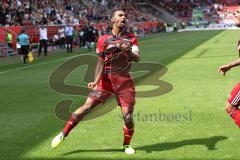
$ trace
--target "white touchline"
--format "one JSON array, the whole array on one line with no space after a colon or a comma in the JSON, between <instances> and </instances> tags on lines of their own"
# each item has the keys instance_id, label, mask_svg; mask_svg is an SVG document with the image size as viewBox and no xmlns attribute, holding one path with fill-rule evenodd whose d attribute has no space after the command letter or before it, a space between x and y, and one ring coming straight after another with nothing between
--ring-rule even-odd
<instances>
[{"instance_id":1,"label":"white touchline","mask_svg":"<svg viewBox=\"0 0 240 160\"><path fill-rule=\"evenodd\" d=\"M67 57L59 59L46 62L43 62L38 64L26 66L21 67L17 68L4 71L0 72L0 74L3 74L8 73L14 71L22 70L35 67L41 65L51 63L60 61L73 58L75 57L82 56L80 55L74 55L76 56Z\"/></svg>"}]
</instances>

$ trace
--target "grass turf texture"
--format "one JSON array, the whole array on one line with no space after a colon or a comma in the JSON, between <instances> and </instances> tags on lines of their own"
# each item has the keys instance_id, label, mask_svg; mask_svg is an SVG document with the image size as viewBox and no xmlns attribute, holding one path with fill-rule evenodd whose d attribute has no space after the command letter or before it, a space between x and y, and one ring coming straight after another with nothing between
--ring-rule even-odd
<instances>
[{"instance_id":1,"label":"grass turf texture","mask_svg":"<svg viewBox=\"0 0 240 160\"><path fill-rule=\"evenodd\" d=\"M173 85L173 90L167 94L161 96L148 98L138 98L135 111L136 130L131 144L136 148L137 153L131 156L125 155L121 149L123 137L122 124L119 107L96 119L84 122L78 125L60 147L54 150L49 147L52 139L63 127L65 123L54 116L54 106L63 99L74 99L73 110L84 101L83 97L59 94L48 87L48 77L57 67L72 57L77 56L85 51L76 51L72 54L62 53L57 53L47 57L37 58L31 66L23 67L19 59L14 57L0 59L0 134L0 159L11 160L19 159L30 160L44 160L48 159L57 160L74 160L87 159L94 160L105 159L109 160L118 159L152 159L193 160L207 159L211 160L224 159L234 160L240 157L239 147L240 137L240 131L226 114L224 110L225 101L234 85L239 81L239 69L233 69L224 78L217 73L217 67L238 58L236 47L239 31L205 31L181 33L157 34L149 36L139 42L141 50L142 62L153 62L163 64L168 68L168 73L158 78ZM83 84L81 76L85 67L79 67L66 79L66 83ZM159 119L150 118L150 114L159 114L159 112L170 117ZM137 86L138 90L149 90L153 86ZM180 121L175 115L181 115ZM175 118L171 119L172 114Z\"/></svg>"}]
</instances>

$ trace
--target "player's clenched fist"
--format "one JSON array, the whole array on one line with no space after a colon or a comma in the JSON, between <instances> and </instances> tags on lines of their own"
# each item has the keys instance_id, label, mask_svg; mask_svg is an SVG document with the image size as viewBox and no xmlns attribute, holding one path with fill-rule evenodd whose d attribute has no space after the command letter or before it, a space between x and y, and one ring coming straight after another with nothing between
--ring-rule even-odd
<instances>
[{"instance_id":1,"label":"player's clenched fist","mask_svg":"<svg viewBox=\"0 0 240 160\"><path fill-rule=\"evenodd\" d=\"M224 65L220 67L219 66L218 72L222 74L224 77L226 73L226 72L230 70L232 68L228 65Z\"/></svg>"},{"instance_id":2,"label":"player's clenched fist","mask_svg":"<svg viewBox=\"0 0 240 160\"><path fill-rule=\"evenodd\" d=\"M90 89L94 89L96 87L96 83L95 82L92 82L88 83L88 88Z\"/></svg>"}]
</instances>

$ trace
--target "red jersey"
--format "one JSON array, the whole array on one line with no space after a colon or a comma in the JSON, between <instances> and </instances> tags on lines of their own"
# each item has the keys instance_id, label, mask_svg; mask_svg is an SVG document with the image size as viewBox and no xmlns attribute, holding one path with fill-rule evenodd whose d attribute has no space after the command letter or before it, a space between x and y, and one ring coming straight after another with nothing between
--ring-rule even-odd
<instances>
[{"instance_id":1,"label":"red jersey","mask_svg":"<svg viewBox=\"0 0 240 160\"><path fill-rule=\"evenodd\" d=\"M131 51L122 51L119 47L122 42L125 41L131 42L134 48L138 47L137 39L134 35L129 33L125 33L122 37L116 37L111 34L106 34L100 37L98 41L97 48L96 50L98 55L98 58L104 60L104 73L101 78L98 84L96 89L92 90L89 95L89 99L90 97L96 104L102 103L107 99L114 93L116 96L119 106L124 107L133 107L135 103L135 90L134 83L130 76L129 72L131 65L131 60L129 56Z\"/></svg>"},{"instance_id":2,"label":"red jersey","mask_svg":"<svg viewBox=\"0 0 240 160\"><path fill-rule=\"evenodd\" d=\"M133 46L137 46L138 47L137 39L136 38L133 34L129 33L125 33L123 36L117 37L113 35L110 33L111 34L106 34L102 36L99 38L96 50L97 53L99 58L103 60L104 60L104 73L119 74L128 74L131 66L131 60L129 56L129 55L131 51L123 51L119 48L120 44L124 41L128 41L132 43Z\"/></svg>"}]
</instances>

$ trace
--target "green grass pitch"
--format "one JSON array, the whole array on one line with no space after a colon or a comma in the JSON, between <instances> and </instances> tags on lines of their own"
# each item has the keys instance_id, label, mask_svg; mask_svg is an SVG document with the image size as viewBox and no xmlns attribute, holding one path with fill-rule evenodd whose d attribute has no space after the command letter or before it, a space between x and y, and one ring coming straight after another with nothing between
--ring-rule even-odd
<instances>
[{"instance_id":1,"label":"green grass pitch","mask_svg":"<svg viewBox=\"0 0 240 160\"><path fill-rule=\"evenodd\" d=\"M73 100L72 111L84 101L85 97L57 93L50 88L48 82L50 75L58 66L71 59L87 53L83 50L68 54L64 52L53 54L46 57L37 58L32 65L24 67L20 61L19 57L1 58L0 63L0 160L7 160L80 160L84 159L97 160L133 159L138 160L148 159L157 160L231 160L240 159L239 145L240 141L240 131L226 114L224 109L226 98L233 87L239 80L240 68L232 69L225 78L217 73L217 67L238 58L238 53L236 47L240 30L230 31L203 31L180 33L156 34L150 35L139 42L143 62L159 63L167 67L168 71L164 75L157 77L161 80L170 83L174 88L168 93L163 95L150 97L138 97L135 109L135 116L136 128L132 143L137 153L131 156L123 154L121 147L123 138L122 123L119 107L104 115L92 120L86 121L78 125L60 147L54 150L50 148L51 139L64 127L65 122L58 119L53 111L57 103L65 99ZM65 83L75 85L87 85L82 80L82 76L85 70L84 66L75 70L65 79ZM155 85L144 85L140 80L137 84L137 90L145 91L153 89ZM153 116L161 114L167 116L157 119ZM116 105L110 102L104 105ZM92 52L86 54L96 55Z\"/></svg>"}]
</instances>

